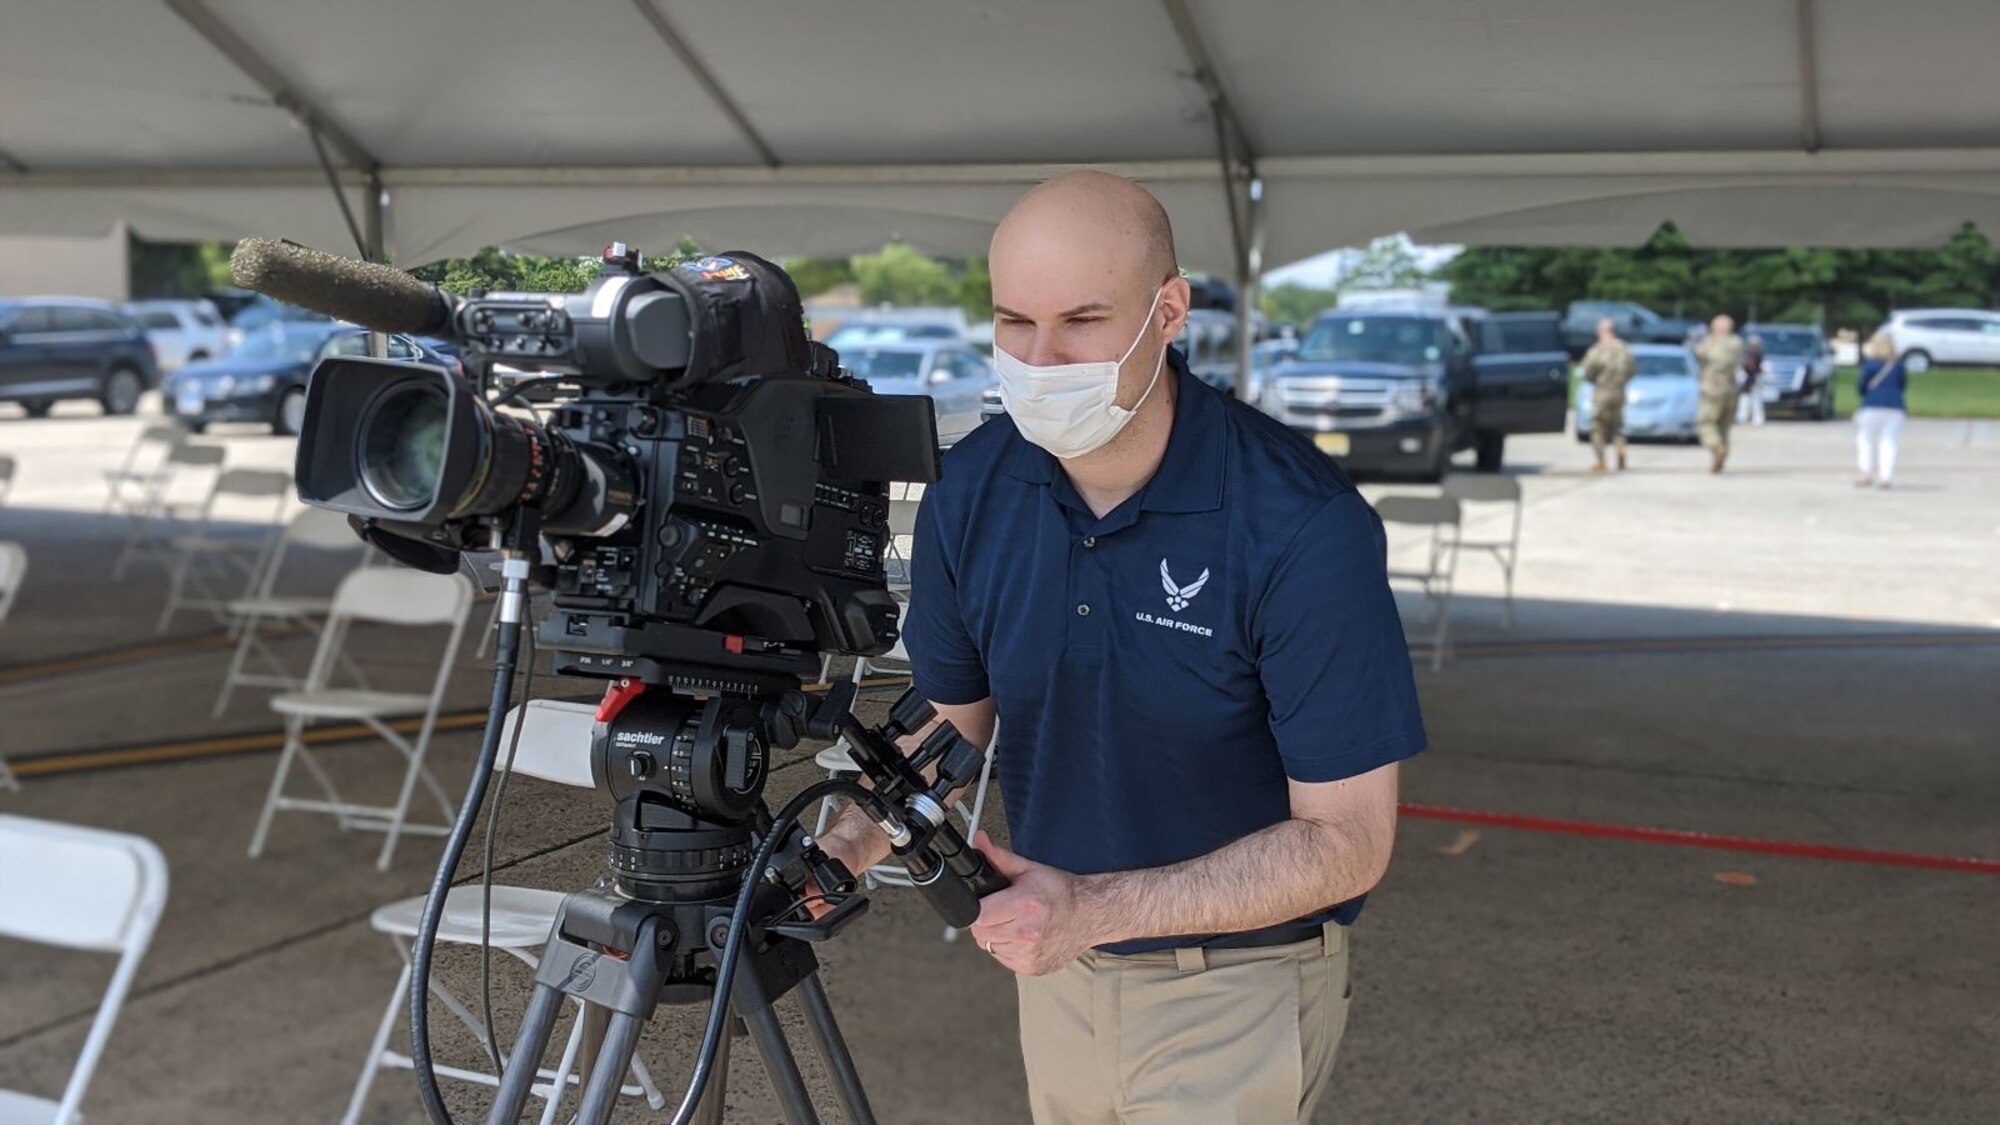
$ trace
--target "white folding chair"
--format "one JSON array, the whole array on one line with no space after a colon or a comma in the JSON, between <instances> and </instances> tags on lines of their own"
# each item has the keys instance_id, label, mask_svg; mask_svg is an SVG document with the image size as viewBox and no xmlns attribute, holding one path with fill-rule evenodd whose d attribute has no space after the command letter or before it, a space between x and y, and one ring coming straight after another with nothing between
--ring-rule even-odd
<instances>
[{"instance_id":1,"label":"white folding chair","mask_svg":"<svg viewBox=\"0 0 2000 1125\"><path fill-rule=\"evenodd\" d=\"M281 574L294 546L321 551L363 551L366 545L354 534L343 515L318 508L304 508L289 521L247 596L229 601L225 608L237 633L238 642L212 710L212 718L224 714L236 686L298 688L303 681L290 673L260 635L260 627L267 623L295 626L317 634L315 620L331 612L331 596L277 592ZM243 669L253 652L270 668L270 672L250 672ZM343 662L359 686L366 687L366 679L343 652Z\"/></svg>"},{"instance_id":2,"label":"white folding chair","mask_svg":"<svg viewBox=\"0 0 2000 1125\"><path fill-rule=\"evenodd\" d=\"M890 575L889 588L900 596L906 595L911 586L910 555L903 544L914 545L915 523L920 504L917 500L891 499L887 522L889 534L885 563L893 560L897 565Z\"/></svg>"},{"instance_id":3,"label":"white folding chair","mask_svg":"<svg viewBox=\"0 0 2000 1125\"><path fill-rule=\"evenodd\" d=\"M0 455L0 505L4 505L11 494L15 482L17 466L16 460L11 456Z\"/></svg>"},{"instance_id":4,"label":"white folding chair","mask_svg":"<svg viewBox=\"0 0 2000 1125\"><path fill-rule=\"evenodd\" d=\"M220 470L226 459L226 449L219 445L197 444L183 441L167 450L159 470L134 485L140 490L134 495L127 495L118 502L128 520L126 538L112 571L112 580L123 580L133 559L143 551L166 566L170 566L170 536L177 516L196 509L174 504L174 485L189 471Z\"/></svg>"},{"instance_id":5,"label":"white folding chair","mask_svg":"<svg viewBox=\"0 0 2000 1125\"><path fill-rule=\"evenodd\" d=\"M128 448L124 459L118 468L103 472L108 492L102 514L112 515L144 503L162 479L172 473L166 458L170 451L187 442L190 431L175 423L156 423L143 428Z\"/></svg>"},{"instance_id":6,"label":"white folding chair","mask_svg":"<svg viewBox=\"0 0 2000 1125\"><path fill-rule=\"evenodd\" d=\"M176 613L185 608L206 609L220 622L227 624L226 607L232 599L249 597L284 527L281 521L292 494L291 475L283 470L236 469L220 472L201 508L195 530L170 541L177 555L171 574L169 588L155 631L165 633ZM267 529L252 541L216 534L218 504L257 501L270 501ZM244 582L241 592L229 596L209 583L231 581L237 577ZM191 584L198 593L193 597L187 593Z\"/></svg>"},{"instance_id":7,"label":"white folding chair","mask_svg":"<svg viewBox=\"0 0 2000 1125\"><path fill-rule=\"evenodd\" d=\"M165 861L154 843L137 836L0 814L0 936L56 947L119 954L119 959L59 1102L0 1088L0 1121L10 1125L74 1125L82 1119L81 1104L162 912L169 887Z\"/></svg>"},{"instance_id":8,"label":"white folding chair","mask_svg":"<svg viewBox=\"0 0 2000 1125\"><path fill-rule=\"evenodd\" d=\"M999 725L996 720L993 735L988 744L978 779L974 784L971 802L969 808L962 795L957 804L958 814L963 822L966 839L972 840L980 829L998 743ZM815 755L815 765L826 771L829 778L860 776L860 769L853 759L845 737ZM899 862L889 861L877 865L859 874L865 886L872 888L879 886L909 887L914 885L906 869ZM843 803L841 798L830 796L821 802L813 832L815 836L822 835ZM958 928L946 926L943 936L946 941L954 941L959 933Z\"/></svg>"},{"instance_id":9,"label":"white folding chair","mask_svg":"<svg viewBox=\"0 0 2000 1125\"><path fill-rule=\"evenodd\" d=\"M26 576L29 560L25 547L18 543L0 540L0 623L4 623ZM0 790L19 790L19 784L7 762L4 753L0 753Z\"/></svg>"},{"instance_id":10,"label":"white folding chair","mask_svg":"<svg viewBox=\"0 0 2000 1125\"><path fill-rule=\"evenodd\" d=\"M596 704L535 700L510 712L499 745L509 746L516 725L523 723L512 772L582 789L594 789L589 752ZM357 1123L377 1074L384 1069L410 1069L411 1057L390 1048L391 1034L405 1012L411 980L411 941L417 932L426 898L420 895L380 907L371 917L371 927L390 938L404 966L378 1026L361 1075L350 1098L343 1125ZM533 969L566 895L560 891L497 884L493 888L489 948L506 953ZM469 884L449 890L437 940L476 947L481 944L482 889ZM553 1125L565 1091L582 1080L575 1070L584 1021L574 1020L557 1069L542 1068L531 1091L545 1102L541 1125ZM479 1041L505 1058L510 1049L498 1044L466 1003L433 977L430 991ZM621 1089L626 1096L644 1096L653 1110L663 1109L666 1101L637 1057L631 1065L635 1082ZM438 1074L490 1086L498 1085L493 1074L454 1066L438 1066Z\"/></svg>"},{"instance_id":11,"label":"white folding chair","mask_svg":"<svg viewBox=\"0 0 2000 1125\"><path fill-rule=\"evenodd\" d=\"M1440 670L1445 660L1449 642L1449 619L1458 554L1458 534L1463 510L1457 500L1441 497L1391 496L1376 502L1375 509L1383 522L1426 527L1430 530L1427 565L1423 570L1390 568L1387 576L1392 580L1413 580L1419 582L1427 601L1436 601L1433 636L1432 670Z\"/></svg>"},{"instance_id":12,"label":"white folding chair","mask_svg":"<svg viewBox=\"0 0 2000 1125\"><path fill-rule=\"evenodd\" d=\"M1512 505L1510 529L1506 538L1466 539L1460 536L1459 547L1490 553L1502 569L1505 583L1505 620L1509 629L1515 625L1514 582L1524 507L1522 490L1516 477L1491 474L1448 475L1442 483L1442 494L1465 505L1485 503L1503 503Z\"/></svg>"},{"instance_id":13,"label":"white folding chair","mask_svg":"<svg viewBox=\"0 0 2000 1125\"><path fill-rule=\"evenodd\" d=\"M449 822L455 808L424 762L465 626L472 595L470 583L461 575L440 575L407 569L367 567L351 572L339 586L303 689L273 696L271 708L286 716L286 741L249 848L251 858L261 856L275 812L282 810L333 814L342 830L385 831L386 837L376 866L386 871L401 834L445 835L449 824L406 824L412 793L421 779ZM408 627L449 626L449 636L428 694L337 688L328 685L353 620ZM406 767L398 798L392 806L363 805L345 801L305 744L303 731L309 722L321 719L360 721L403 756ZM290 797L283 792L293 763L303 765L325 793L324 800ZM394 718L421 715L415 739L405 739L389 725Z\"/></svg>"}]
</instances>

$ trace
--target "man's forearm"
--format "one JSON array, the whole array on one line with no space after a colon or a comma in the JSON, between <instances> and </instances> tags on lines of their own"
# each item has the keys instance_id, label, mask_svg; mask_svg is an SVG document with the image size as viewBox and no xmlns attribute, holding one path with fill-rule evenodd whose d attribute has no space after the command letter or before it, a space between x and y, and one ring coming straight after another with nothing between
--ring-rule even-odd
<instances>
[{"instance_id":1,"label":"man's forearm","mask_svg":"<svg viewBox=\"0 0 2000 1125\"><path fill-rule=\"evenodd\" d=\"M1285 923L1363 894L1379 881L1387 865L1394 829L1392 813L1385 824L1344 823L1337 826L1293 818L1252 834L1205 855L1164 867L1083 877L1078 896L1101 936L1095 944L1168 936L1239 932Z\"/></svg>"}]
</instances>

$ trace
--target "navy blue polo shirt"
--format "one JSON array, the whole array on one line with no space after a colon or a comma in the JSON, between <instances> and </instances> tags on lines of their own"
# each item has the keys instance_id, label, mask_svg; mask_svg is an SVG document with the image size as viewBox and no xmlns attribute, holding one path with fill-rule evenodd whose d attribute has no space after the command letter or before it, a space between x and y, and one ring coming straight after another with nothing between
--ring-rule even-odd
<instances>
[{"instance_id":1,"label":"navy blue polo shirt","mask_svg":"<svg viewBox=\"0 0 2000 1125\"><path fill-rule=\"evenodd\" d=\"M1179 395L1164 463L1144 489L1099 520L1050 454L1026 441L1006 417L981 425L945 456L943 477L924 494L913 554L913 596L903 629L917 688L934 703L966 704L992 697L1000 721L996 768L1017 853L1076 874L1149 868L1197 857L1290 817L1287 779L1320 783L1355 776L1418 753L1426 744L1406 642L1385 574L1385 542L1379 519L1336 465L1298 434L1193 377L1177 350L1170 355ZM1119 953L1205 943L1221 935L1192 935L1106 946ZM1299 920L1352 922L1362 906L1358 898Z\"/></svg>"}]
</instances>

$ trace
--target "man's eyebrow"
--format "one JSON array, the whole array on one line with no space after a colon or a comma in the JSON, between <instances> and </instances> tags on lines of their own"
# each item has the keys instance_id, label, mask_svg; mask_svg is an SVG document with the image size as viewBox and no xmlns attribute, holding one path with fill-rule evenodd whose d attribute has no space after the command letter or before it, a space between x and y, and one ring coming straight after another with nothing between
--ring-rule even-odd
<instances>
[{"instance_id":1,"label":"man's eyebrow","mask_svg":"<svg viewBox=\"0 0 2000 1125\"><path fill-rule=\"evenodd\" d=\"M1056 319L1064 319L1092 312L1111 311L1112 307L1108 302L1097 301L1077 306L1057 315ZM997 314L1015 319L1028 320L1033 318L997 304L994 307Z\"/></svg>"}]
</instances>

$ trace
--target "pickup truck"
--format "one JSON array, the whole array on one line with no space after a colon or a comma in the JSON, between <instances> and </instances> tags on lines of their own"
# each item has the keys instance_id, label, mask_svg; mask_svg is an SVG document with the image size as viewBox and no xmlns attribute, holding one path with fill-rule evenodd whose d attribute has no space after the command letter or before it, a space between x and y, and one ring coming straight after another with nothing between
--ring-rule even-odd
<instances>
[{"instance_id":1,"label":"pickup truck","mask_svg":"<svg viewBox=\"0 0 2000 1125\"><path fill-rule=\"evenodd\" d=\"M1478 309L1430 309L1409 311L1335 310L1319 315L1293 355L1277 364L1262 386L1257 405L1267 413L1313 439L1318 448L1341 461L1350 472L1439 480L1456 451L1473 449L1480 472L1500 470L1507 434L1562 432L1567 408L1569 365L1554 312L1490 314Z\"/></svg>"},{"instance_id":2,"label":"pickup truck","mask_svg":"<svg viewBox=\"0 0 2000 1125\"><path fill-rule=\"evenodd\" d=\"M1618 335L1628 343L1686 344L1697 326L1689 320L1663 317L1640 303L1618 301L1580 301L1570 304L1561 324L1562 341L1572 356L1580 357L1596 340L1596 329L1599 321L1608 317L1614 322Z\"/></svg>"}]
</instances>

